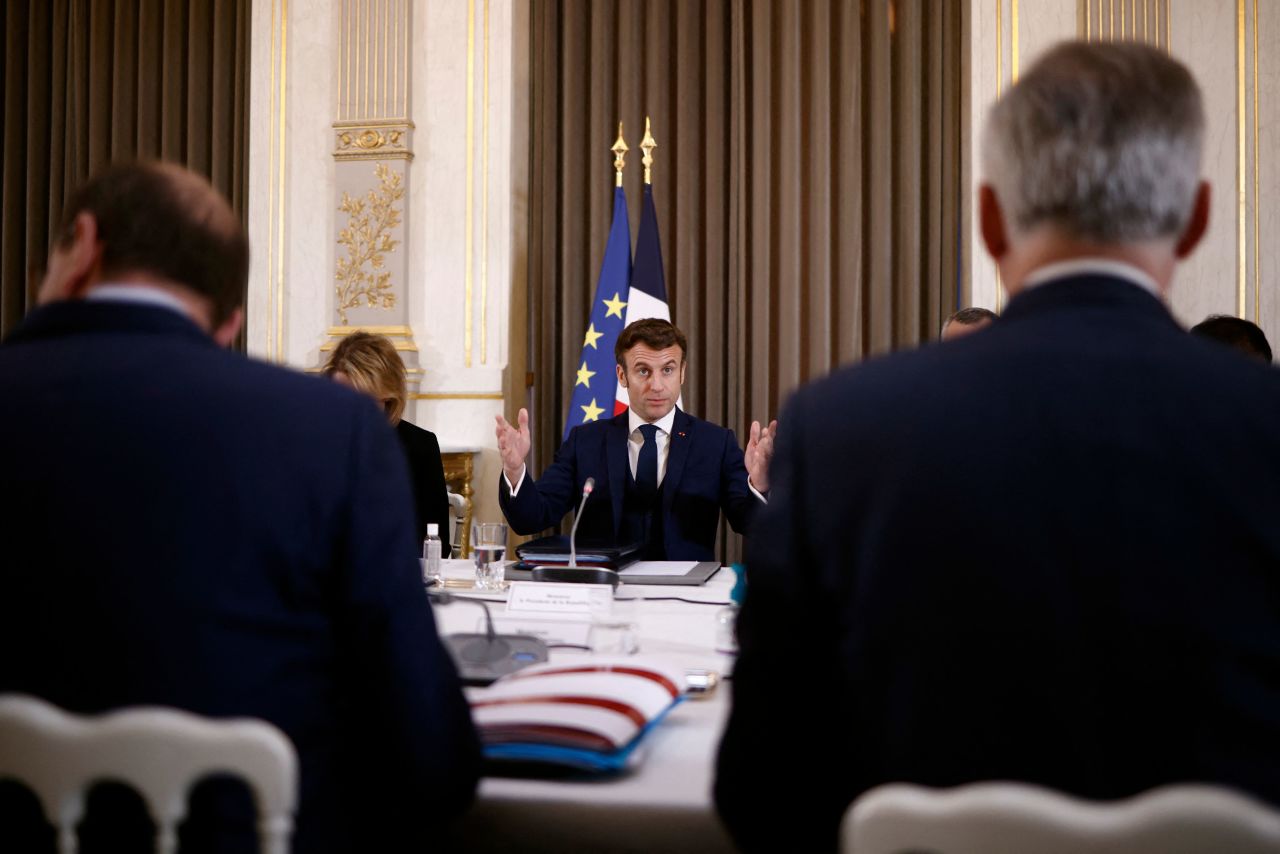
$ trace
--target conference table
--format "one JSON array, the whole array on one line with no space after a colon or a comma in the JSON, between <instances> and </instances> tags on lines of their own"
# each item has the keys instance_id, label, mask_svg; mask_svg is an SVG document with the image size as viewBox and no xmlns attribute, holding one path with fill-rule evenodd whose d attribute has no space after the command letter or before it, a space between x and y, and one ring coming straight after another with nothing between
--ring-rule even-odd
<instances>
[{"instance_id":1,"label":"conference table","mask_svg":"<svg viewBox=\"0 0 1280 854\"><path fill-rule=\"evenodd\" d=\"M721 675L720 684L708 698L683 701L646 736L639 768L611 777L487 777L482 780L476 803L459 825L456 842L463 850L518 852L732 852L732 844L717 820L711 798L715 754L729 709L728 686L722 678L732 670L732 656L716 652L717 614L729 598L734 573L722 569L701 586L621 585L616 598L636 601L623 604L624 617L635 624L640 657L659 657L687 670L711 670ZM482 616L476 607L458 603L434 606L440 633L476 632ZM448 590L459 598L470 596L487 599L496 617L502 613L504 594L468 590L457 585L474 576L471 561L445 561ZM551 661L586 660L591 652L568 649L552 649Z\"/></svg>"}]
</instances>

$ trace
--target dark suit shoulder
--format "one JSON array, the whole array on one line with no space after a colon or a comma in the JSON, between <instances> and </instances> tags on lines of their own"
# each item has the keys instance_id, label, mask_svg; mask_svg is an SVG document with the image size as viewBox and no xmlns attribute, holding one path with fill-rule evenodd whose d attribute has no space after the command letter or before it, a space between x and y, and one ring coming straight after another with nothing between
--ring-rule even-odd
<instances>
[{"instance_id":1,"label":"dark suit shoulder","mask_svg":"<svg viewBox=\"0 0 1280 854\"><path fill-rule=\"evenodd\" d=\"M406 447L439 453L439 442L434 433L405 420L401 419L395 427L396 432L401 441Z\"/></svg>"}]
</instances>

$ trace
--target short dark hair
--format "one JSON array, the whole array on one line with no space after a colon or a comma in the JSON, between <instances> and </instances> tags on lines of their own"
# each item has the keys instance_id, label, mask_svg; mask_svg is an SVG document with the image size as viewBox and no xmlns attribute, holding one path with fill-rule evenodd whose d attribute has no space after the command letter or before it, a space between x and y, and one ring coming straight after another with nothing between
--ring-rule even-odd
<instances>
[{"instance_id":1,"label":"short dark hair","mask_svg":"<svg viewBox=\"0 0 1280 854\"><path fill-rule=\"evenodd\" d=\"M950 316L944 324L956 323L965 326L973 325L987 321L994 321L998 319L998 315L989 309L981 307L968 307L959 310Z\"/></svg>"},{"instance_id":2,"label":"short dark hair","mask_svg":"<svg viewBox=\"0 0 1280 854\"><path fill-rule=\"evenodd\" d=\"M1203 321L1190 329L1191 334L1221 342L1245 353L1260 358L1269 364L1273 357L1272 350L1262 329L1255 324L1245 319L1227 315L1211 315Z\"/></svg>"},{"instance_id":3,"label":"short dark hair","mask_svg":"<svg viewBox=\"0 0 1280 854\"><path fill-rule=\"evenodd\" d=\"M615 357L617 364L625 368L625 354L637 344L642 343L656 350L660 350L673 346L680 346L682 363L687 357L688 350L686 337L682 331L667 320L656 318L647 318L630 323L619 336L615 344Z\"/></svg>"},{"instance_id":4,"label":"short dark hair","mask_svg":"<svg viewBox=\"0 0 1280 854\"><path fill-rule=\"evenodd\" d=\"M98 236L103 245L102 272L107 277L132 272L147 272L182 285L212 302L214 324L219 324L241 305L248 276L249 252L246 236L230 206L205 179L176 165L153 162L136 162L107 167L74 192L64 208L56 240L59 246L68 246L74 238L76 216L85 211L96 220Z\"/></svg>"}]
</instances>

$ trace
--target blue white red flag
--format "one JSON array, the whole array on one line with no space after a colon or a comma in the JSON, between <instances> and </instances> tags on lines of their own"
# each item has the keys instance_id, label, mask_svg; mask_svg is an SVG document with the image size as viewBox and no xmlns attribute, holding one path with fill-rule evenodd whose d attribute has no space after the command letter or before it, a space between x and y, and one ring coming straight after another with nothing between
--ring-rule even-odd
<instances>
[{"instance_id":1,"label":"blue white red flag","mask_svg":"<svg viewBox=\"0 0 1280 854\"><path fill-rule=\"evenodd\" d=\"M671 318L667 295L656 213L651 184L644 184L642 209L624 326L641 319L658 318L667 320ZM629 401L626 389L618 382L613 414L621 413L629 407Z\"/></svg>"}]
</instances>

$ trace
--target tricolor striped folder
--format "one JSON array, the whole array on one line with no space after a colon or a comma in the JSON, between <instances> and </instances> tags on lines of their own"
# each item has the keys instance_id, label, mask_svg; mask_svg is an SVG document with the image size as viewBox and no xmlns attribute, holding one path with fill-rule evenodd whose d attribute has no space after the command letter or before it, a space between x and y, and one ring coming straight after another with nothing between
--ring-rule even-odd
<instances>
[{"instance_id":1,"label":"tricolor striped folder","mask_svg":"<svg viewBox=\"0 0 1280 854\"><path fill-rule=\"evenodd\" d=\"M647 732L684 698L684 670L651 659L620 656L535 665L505 676L488 687L470 693L473 716L480 733L486 759L502 762L534 763L599 772L618 771L638 764L642 754L637 750Z\"/></svg>"}]
</instances>

